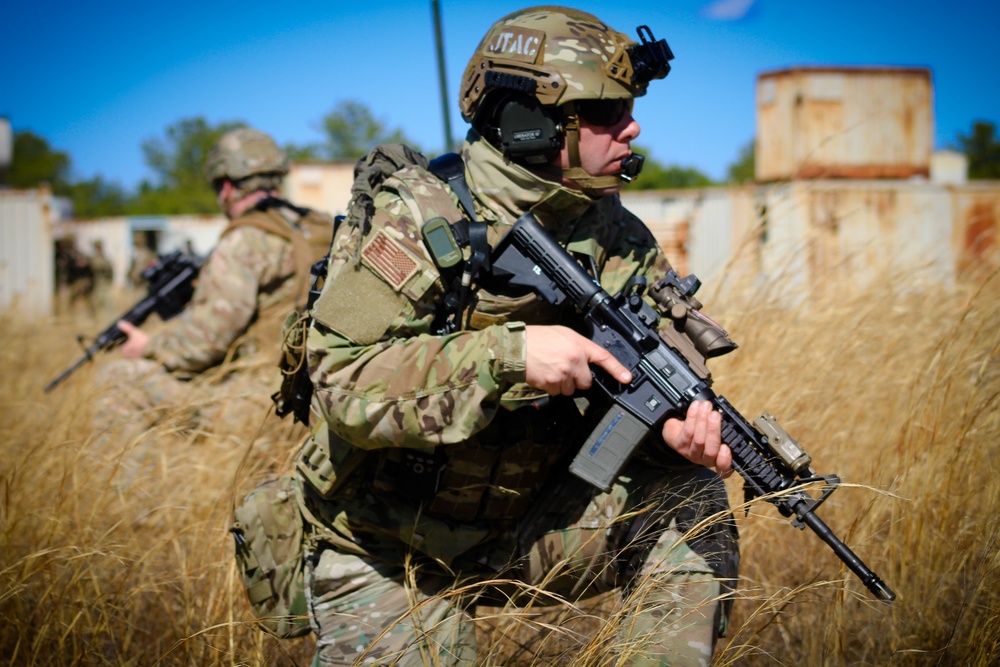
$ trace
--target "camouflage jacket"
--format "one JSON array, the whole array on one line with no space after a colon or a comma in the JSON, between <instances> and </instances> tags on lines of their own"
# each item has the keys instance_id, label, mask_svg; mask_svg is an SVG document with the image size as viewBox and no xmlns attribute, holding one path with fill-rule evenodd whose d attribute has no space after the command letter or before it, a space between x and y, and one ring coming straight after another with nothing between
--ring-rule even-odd
<instances>
[{"instance_id":1,"label":"camouflage jacket","mask_svg":"<svg viewBox=\"0 0 1000 667\"><path fill-rule=\"evenodd\" d=\"M114 268L107 256L102 253L96 253L89 258L89 262L95 286L107 287L113 282L114 274Z\"/></svg>"},{"instance_id":2,"label":"camouflage jacket","mask_svg":"<svg viewBox=\"0 0 1000 667\"><path fill-rule=\"evenodd\" d=\"M253 344L242 337L265 314L284 315L294 301L293 286L296 266L291 243L285 239L250 226L238 226L238 218L231 223L231 229L225 233L201 269L192 301L180 316L170 321L149 340L145 355L157 361L169 370L193 373L201 372L222 362L235 342ZM285 224L293 221L284 219L276 209L267 209L266 214ZM277 346L277 327L270 337Z\"/></svg>"},{"instance_id":3,"label":"camouflage jacket","mask_svg":"<svg viewBox=\"0 0 1000 667\"><path fill-rule=\"evenodd\" d=\"M307 346L311 378L315 386L313 411L323 417L298 460L319 521L356 544L362 534L404 543L445 562L487 538L498 523L522 516L546 478L582 440L571 426L583 420L573 400L551 400L543 410L530 407L543 393L525 384L525 324L567 324L573 317L530 296L514 297L479 289L468 329L444 336L432 335L430 326L447 289L423 244L419 227L430 218L454 216L457 204L437 205L429 193L441 184L426 170L413 166L388 179L375 200L375 212L368 232L355 228L338 238ZM559 242L590 264L607 291L618 292L633 275L661 276L669 266L649 230L612 195L596 201L582 193L542 179L515 164L506 163L498 151L472 134L463 149L467 182L474 195L477 217L489 224L489 243L494 246L523 212L530 210Z\"/></svg>"}]
</instances>

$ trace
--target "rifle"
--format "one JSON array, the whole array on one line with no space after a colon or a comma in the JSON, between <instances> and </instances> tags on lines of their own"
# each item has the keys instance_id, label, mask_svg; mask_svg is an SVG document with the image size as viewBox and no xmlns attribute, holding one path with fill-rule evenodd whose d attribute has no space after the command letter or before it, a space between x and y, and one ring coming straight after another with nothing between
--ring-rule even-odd
<instances>
[{"instance_id":1,"label":"rifle","mask_svg":"<svg viewBox=\"0 0 1000 667\"><path fill-rule=\"evenodd\" d=\"M892 603L896 594L842 542L814 511L841 482L837 475L815 475L810 457L769 413L750 423L724 397L714 394L706 360L737 348L722 328L698 311L702 306L693 296L701 283L694 275L681 279L672 269L649 290L658 307L654 309L642 296L647 284L643 277L633 278L616 297L605 291L563 247L550 237L529 212L520 218L496 248L492 262L494 278L516 288L527 288L555 307L568 299L583 316L583 334L610 351L632 374L632 382L622 385L601 369L593 368L595 383L612 401L611 407L584 444L569 467L573 474L605 491L650 431L658 433L668 416L682 417L693 400L708 400L722 416L722 439L732 450L734 469L742 476L747 500L763 496L800 530L807 526L821 538L879 600ZM820 497L814 498L803 487L821 481ZM659 328L662 317L669 317L672 326Z\"/></svg>"},{"instance_id":2,"label":"rifle","mask_svg":"<svg viewBox=\"0 0 1000 667\"><path fill-rule=\"evenodd\" d=\"M194 289L194 282L201 268L202 259L187 255L178 250L160 257L158 261L144 270L140 276L149 284L147 295L130 308L97 336L92 344L84 349L84 353L78 360L45 386L44 391L48 393L98 352L109 349L127 336L118 328L117 322L123 320L139 326L154 312L165 321L180 313L191 299ZM78 335L78 339L82 344L83 337Z\"/></svg>"}]
</instances>

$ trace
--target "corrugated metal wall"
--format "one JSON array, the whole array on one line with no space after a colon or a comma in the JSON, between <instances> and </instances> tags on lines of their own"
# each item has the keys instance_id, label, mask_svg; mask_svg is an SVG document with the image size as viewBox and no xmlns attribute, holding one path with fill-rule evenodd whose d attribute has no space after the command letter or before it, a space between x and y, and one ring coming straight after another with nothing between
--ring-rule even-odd
<instances>
[{"instance_id":1,"label":"corrugated metal wall","mask_svg":"<svg viewBox=\"0 0 1000 667\"><path fill-rule=\"evenodd\" d=\"M779 184L656 193L625 193L623 203L647 223L676 267L697 274L708 289L741 276L760 281L778 281L798 297L824 292L828 287L866 289L877 288L877 280L888 275L920 274L921 278L951 282L973 268L1000 266L1000 183L991 181L948 186L919 180L800 180Z\"/></svg>"},{"instance_id":2,"label":"corrugated metal wall","mask_svg":"<svg viewBox=\"0 0 1000 667\"><path fill-rule=\"evenodd\" d=\"M955 189L952 204L952 212L955 222L951 230L952 247L958 250L957 267L959 275L984 265L993 266L1000 265L1000 223L1000 197L996 196L1000 186L996 183L977 182Z\"/></svg>"},{"instance_id":3,"label":"corrugated metal wall","mask_svg":"<svg viewBox=\"0 0 1000 667\"><path fill-rule=\"evenodd\" d=\"M766 185L629 193L622 194L623 203L650 227L670 261L681 274L695 273L704 281L707 296L739 277L768 281L783 277L782 285L803 295L825 288L834 276L846 278L859 289L869 289L885 271L917 271L947 282L976 267L1000 266L1000 182L976 182L956 185L914 180L810 180ZM53 312L53 241L60 202L37 191L0 191L0 306L43 314ZM72 236L80 250L90 253L93 241L100 237L116 269L116 283L123 284L132 255L133 231L154 228L159 235L161 252L181 247L190 238L198 252L205 253L215 244L227 221L221 216L169 216L58 222L58 236Z\"/></svg>"},{"instance_id":4,"label":"corrugated metal wall","mask_svg":"<svg viewBox=\"0 0 1000 667\"><path fill-rule=\"evenodd\" d=\"M16 308L19 313L38 315L49 315L53 310L54 282L53 220L58 210L58 204L46 189L33 190L0 190L0 309Z\"/></svg>"},{"instance_id":5,"label":"corrugated metal wall","mask_svg":"<svg viewBox=\"0 0 1000 667\"><path fill-rule=\"evenodd\" d=\"M697 191L664 191L623 193L622 202L628 209L647 224L670 262L679 273L686 274L689 270L688 254L690 230L697 217L701 202L701 190Z\"/></svg>"},{"instance_id":6,"label":"corrugated metal wall","mask_svg":"<svg viewBox=\"0 0 1000 667\"><path fill-rule=\"evenodd\" d=\"M743 186L734 188L712 188L622 193L623 205L647 224L675 269L683 275L694 271L705 284L714 280L741 249L754 240L749 237L756 232L755 196L753 187Z\"/></svg>"},{"instance_id":7,"label":"corrugated metal wall","mask_svg":"<svg viewBox=\"0 0 1000 667\"><path fill-rule=\"evenodd\" d=\"M922 275L949 282L954 279L958 249L951 245L953 191L947 188L927 183L870 181L798 181L769 192L766 197L768 237L761 248L767 273L791 273L792 283L819 294L831 283L862 289L877 287L877 280L888 275L918 271ZM1000 187L994 195L1000 199Z\"/></svg>"}]
</instances>

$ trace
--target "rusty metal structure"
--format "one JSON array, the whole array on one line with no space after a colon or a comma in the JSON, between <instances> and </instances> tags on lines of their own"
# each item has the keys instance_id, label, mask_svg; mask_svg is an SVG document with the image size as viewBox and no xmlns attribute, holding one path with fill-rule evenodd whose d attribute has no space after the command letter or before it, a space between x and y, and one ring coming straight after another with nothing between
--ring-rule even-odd
<instances>
[{"instance_id":1,"label":"rusty metal structure","mask_svg":"<svg viewBox=\"0 0 1000 667\"><path fill-rule=\"evenodd\" d=\"M1000 266L1000 181L967 181L967 160L961 153L931 150L934 131L932 74L927 68L883 67L792 67L760 74L757 81L756 183L694 189L622 193L623 203L645 221L678 271L698 273L708 293L743 275L763 285L780 278L803 294L825 290L841 276L853 287L866 290L888 272L929 271L937 280L956 281L978 269ZM122 278L136 232L155 236L158 250L171 249L191 240L202 254L213 246L226 222L221 216L146 216L83 221L57 215L56 199L45 193L0 191L0 307L51 311L52 270L51 251L55 239L71 238L84 251L100 238ZM349 198L354 162L292 164L284 192L294 202L334 214L344 213Z\"/></svg>"},{"instance_id":2,"label":"rusty metal structure","mask_svg":"<svg viewBox=\"0 0 1000 667\"><path fill-rule=\"evenodd\" d=\"M855 179L928 177L933 144L933 90L931 72L926 68L901 67L795 67L759 74L756 88L757 110L756 181L763 182L791 179Z\"/></svg>"},{"instance_id":3,"label":"rusty metal structure","mask_svg":"<svg viewBox=\"0 0 1000 667\"><path fill-rule=\"evenodd\" d=\"M870 289L889 275L927 278L947 282L959 281L979 270L1000 267L1000 181L968 181L966 156L952 151L934 151L933 84L930 69L914 67L793 67L761 73L757 80L756 184L625 194L622 201L646 221L675 265L698 274L709 289L741 275L765 285L776 279L798 298L836 288Z\"/></svg>"},{"instance_id":4,"label":"rusty metal structure","mask_svg":"<svg viewBox=\"0 0 1000 667\"><path fill-rule=\"evenodd\" d=\"M289 173L285 179L283 191L287 198L298 205L326 212L332 215L341 215L346 213L350 198L356 160L338 160L329 162L299 162L291 164Z\"/></svg>"}]
</instances>

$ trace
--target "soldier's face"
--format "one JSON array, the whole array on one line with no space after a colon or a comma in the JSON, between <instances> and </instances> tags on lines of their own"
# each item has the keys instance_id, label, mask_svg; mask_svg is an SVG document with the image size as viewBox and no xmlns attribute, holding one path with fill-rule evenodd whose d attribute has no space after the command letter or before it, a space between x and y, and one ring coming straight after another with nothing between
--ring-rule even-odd
<instances>
[{"instance_id":1,"label":"soldier's face","mask_svg":"<svg viewBox=\"0 0 1000 667\"><path fill-rule=\"evenodd\" d=\"M615 175L621 173L621 160L631 154L630 142L635 140L640 135L640 127L628 108L613 125L599 125L580 117L580 128L579 151L581 167L592 176ZM564 169L569 168L569 159L568 148L564 145L557 159L557 165ZM600 194L610 194L621 190L625 183L603 190Z\"/></svg>"},{"instance_id":2,"label":"soldier's face","mask_svg":"<svg viewBox=\"0 0 1000 667\"><path fill-rule=\"evenodd\" d=\"M216 188L217 202L221 210L228 216L230 216L230 207L236 195L236 189L230 181L223 179Z\"/></svg>"}]
</instances>

